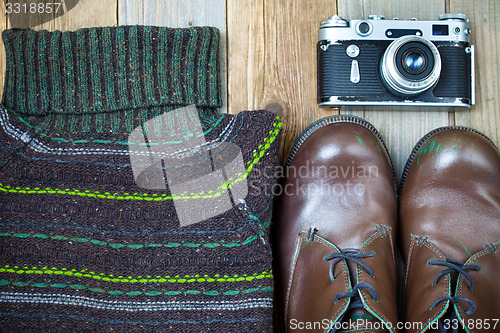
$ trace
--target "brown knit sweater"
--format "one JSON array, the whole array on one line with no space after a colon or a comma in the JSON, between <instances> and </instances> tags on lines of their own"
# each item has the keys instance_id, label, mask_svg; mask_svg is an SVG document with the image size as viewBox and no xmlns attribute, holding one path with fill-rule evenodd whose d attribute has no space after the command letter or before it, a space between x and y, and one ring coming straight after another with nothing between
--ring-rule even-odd
<instances>
[{"instance_id":1,"label":"brown knit sweater","mask_svg":"<svg viewBox=\"0 0 500 333\"><path fill-rule=\"evenodd\" d=\"M218 68L218 31L213 28L172 29L155 27L128 26L124 27L83 29L73 32L55 32L7 29L3 34L8 63L2 104L0 108L0 318L2 331L74 331L263 332L271 330L273 280L268 229L270 221L271 188L275 181L273 169L278 163L280 119L265 111L243 112L233 116L219 114L215 109L221 105ZM206 150L225 144L240 148L244 170L235 175L225 175L224 181L210 193L173 194L167 183L165 189L149 189L137 185L130 156L143 154L154 157L152 147L164 147L175 154L177 145L190 138L189 119L167 122L155 121L162 114L190 104L196 104L205 144L192 147L193 151ZM216 205L229 194L231 209L193 224L181 226L174 202L191 203ZM130 133L152 119L152 130L158 135L146 143L130 141ZM247 184L245 198L233 198L230 193L236 184Z\"/></svg>"}]
</instances>

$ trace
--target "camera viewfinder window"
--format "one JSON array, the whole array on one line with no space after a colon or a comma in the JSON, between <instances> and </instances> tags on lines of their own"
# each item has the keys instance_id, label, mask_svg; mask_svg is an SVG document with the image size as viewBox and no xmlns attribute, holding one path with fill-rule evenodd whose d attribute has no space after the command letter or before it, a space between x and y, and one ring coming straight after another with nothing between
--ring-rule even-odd
<instances>
[{"instance_id":1,"label":"camera viewfinder window","mask_svg":"<svg viewBox=\"0 0 500 333\"><path fill-rule=\"evenodd\" d=\"M448 25L433 25L432 28L432 34L436 36L446 36L449 34Z\"/></svg>"}]
</instances>

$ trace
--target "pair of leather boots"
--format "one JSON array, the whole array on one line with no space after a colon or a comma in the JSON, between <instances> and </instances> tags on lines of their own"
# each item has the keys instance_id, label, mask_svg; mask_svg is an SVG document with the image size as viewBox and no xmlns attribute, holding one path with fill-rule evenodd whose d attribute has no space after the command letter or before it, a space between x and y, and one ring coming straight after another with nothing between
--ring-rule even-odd
<instances>
[{"instance_id":1,"label":"pair of leather boots","mask_svg":"<svg viewBox=\"0 0 500 333\"><path fill-rule=\"evenodd\" d=\"M288 158L283 193L278 204L278 216L275 230L277 259L277 307L287 332L500 332L500 153L488 138L473 129L458 127L439 128L429 133L418 142L410 156L403 173L399 193L396 189L396 180L388 152L377 130L364 120L351 116L332 116L310 125L299 137Z\"/></svg>"}]
</instances>

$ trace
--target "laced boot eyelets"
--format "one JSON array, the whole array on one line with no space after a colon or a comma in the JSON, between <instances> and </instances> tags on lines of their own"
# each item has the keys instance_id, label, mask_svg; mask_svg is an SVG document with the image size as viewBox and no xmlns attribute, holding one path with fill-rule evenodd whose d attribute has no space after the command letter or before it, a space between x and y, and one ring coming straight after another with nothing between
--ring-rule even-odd
<instances>
[{"instance_id":1,"label":"laced boot eyelets","mask_svg":"<svg viewBox=\"0 0 500 333\"><path fill-rule=\"evenodd\" d=\"M473 270L478 272L482 269L477 265L465 265L465 263L452 259L447 259L445 260L429 260L428 265L442 266L446 267L443 271L439 272L436 277L432 286L435 286L438 282L440 277L455 272L457 272L467 279L470 283L468 288L471 292L474 288L474 283L471 276L467 271ZM474 313L476 309L476 303L467 297L457 296L441 296L434 302L429 310L431 311L436 308L437 305L444 301L449 301L449 306L452 306L456 304L460 301L468 303L471 307L467 310L464 309L467 315L470 315ZM451 321L455 319L455 311L451 311L451 318L439 318L439 327L442 332L446 332L443 325L444 321Z\"/></svg>"}]
</instances>

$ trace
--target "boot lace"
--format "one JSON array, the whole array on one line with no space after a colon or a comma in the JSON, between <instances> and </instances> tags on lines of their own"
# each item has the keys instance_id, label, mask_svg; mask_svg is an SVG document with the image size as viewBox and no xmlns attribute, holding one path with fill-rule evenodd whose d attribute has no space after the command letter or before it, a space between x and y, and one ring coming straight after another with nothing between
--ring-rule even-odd
<instances>
[{"instance_id":1,"label":"boot lace","mask_svg":"<svg viewBox=\"0 0 500 333\"><path fill-rule=\"evenodd\" d=\"M367 272L372 278L374 277L372 269L360 259L375 256L375 252L359 253L359 249L349 248L340 250L339 252L329 254L324 257L324 261L331 261L329 269L329 276L332 283L335 279L334 272L335 265L342 260L350 260ZM365 288L369 290L374 301L378 301L378 297L374 287L365 282L358 282L353 286L352 291L339 293L335 297L334 302L336 303L342 298L348 297L353 298L347 309L337 321L337 323L342 322L345 315L349 310L364 308L364 306L359 296L358 290L361 288ZM336 333L337 329L336 325L333 325L332 333Z\"/></svg>"},{"instance_id":2,"label":"boot lace","mask_svg":"<svg viewBox=\"0 0 500 333\"><path fill-rule=\"evenodd\" d=\"M450 314L447 318L441 317L438 321L439 328L442 333L447 333L451 329L453 333L458 333L458 318L456 312L452 307L459 301L467 303L471 306L466 312L467 316L475 312L476 308L476 304L470 299L466 297L456 296L442 296L433 303L430 310L434 309L438 304L444 301L450 301L449 305L451 309ZM457 272L466 278L469 282L468 289L472 292L474 289L474 283L471 277L467 272L471 270L480 271L482 268L477 265L466 265L461 261L453 259L448 259L444 260L430 260L427 264L447 267L445 269L437 274L432 286L436 285L441 277L447 274ZM448 321L449 325L445 325L445 321Z\"/></svg>"}]
</instances>

